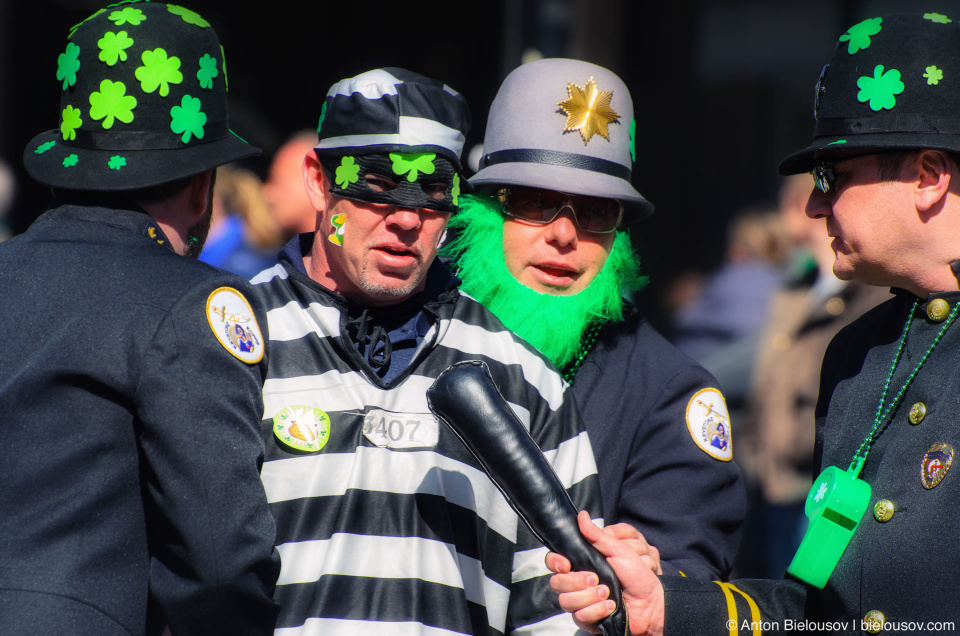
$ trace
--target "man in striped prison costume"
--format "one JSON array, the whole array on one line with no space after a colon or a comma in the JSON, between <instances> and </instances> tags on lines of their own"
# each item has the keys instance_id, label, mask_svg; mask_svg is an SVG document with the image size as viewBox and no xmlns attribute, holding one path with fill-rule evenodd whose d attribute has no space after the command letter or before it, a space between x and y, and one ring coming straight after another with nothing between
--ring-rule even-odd
<instances>
[{"instance_id":1,"label":"man in striped prison costume","mask_svg":"<svg viewBox=\"0 0 960 636\"><path fill-rule=\"evenodd\" d=\"M297 235L282 251L279 264L252 279L268 313L270 365L264 388L266 460L261 474L277 525L282 565L276 596L282 607L277 634L572 634L576 627L549 589L542 547L455 435L429 412L425 391L452 362L484 360L508 404L532 433L577 506L601 517L595 459L566 385L548 360L513 334L476 301L458 292L459 281L434 256L466 181L461 179L460 155L470 118L464 98L444 84L402 69L377 69L337 83L328 92L321 113L317 148L303 159L305 186L317 213L316 232Z\"/></svg>"}]
</instances>

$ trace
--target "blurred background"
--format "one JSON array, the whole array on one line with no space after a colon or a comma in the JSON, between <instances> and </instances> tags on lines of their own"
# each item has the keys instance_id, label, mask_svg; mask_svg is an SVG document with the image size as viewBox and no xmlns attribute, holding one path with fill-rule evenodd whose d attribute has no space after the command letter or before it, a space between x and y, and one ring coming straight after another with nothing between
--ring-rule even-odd
<instances>
[{"instance_id":1,"label":"blurred background","mask_svg":"<svg viewBox=\"0 0 960 636\"><path fill-rule=\"evenodd\" d=\"M663 331L675 306L727 257L727 236L733 220L745 208L774 204L780 180L775 167L784 155L807 144L812 132L813 88L838 36L861 19L895 11L935 11L960 18L957 1L930 0L921 7L909 0L673 0L664 3L635 0L489 0L485 2L453 2L445 0L284 3L183 0L213 24L224 45L228 67L232 129L265 152L243 166L264 179L274 152L292 132L316 126L322 98L332 82L378 66L402 66L442 80L466 95L475 118L467 149L482 142L486 112L503 77L524 60L560 56L580 58L611 68L631 87L638 126L634 185L658 208L655 215L632 232L651 283L637 301ZM55 78L57 55L63 50L68 29L102 6L102 0L0 0L0 156L11 170L9 181L15 189L5 221L9 234L23 231L47 204L47 192L26 178L21 166L21 150L35 133L58 125L59 85Z\"/></svg>"}]
</instances>

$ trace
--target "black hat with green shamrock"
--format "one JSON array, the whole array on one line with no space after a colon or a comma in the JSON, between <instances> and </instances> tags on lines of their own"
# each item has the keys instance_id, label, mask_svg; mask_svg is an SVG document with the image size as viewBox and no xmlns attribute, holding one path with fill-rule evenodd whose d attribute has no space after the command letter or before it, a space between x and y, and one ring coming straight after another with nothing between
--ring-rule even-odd
<instances>
[{"instance_id":1,"label":"black hat with green shamrock","mask_svg":"<svg viewBox=\"0 0 960 636\"><path fill-rule=\"evenodd\" d=\"M227 115L227 76L222 47L211 25L192 10L170 4L137 1L114 4L99 11L71 29L64 52L59 55L55 79L62 87L59 128L36 135L24 150L24 164L29 174L40 183L64 189L118 191L147 187L187 177L260 152L229 131Z\"/></svg>"},{"instance_id":2,"label":"black hat with green shamrock","mask_svg":"<svg viewBox=\"0 0 960 636\"><path fill-rule=\"evenodd\" d=\"M814 140L808 147L787 157L779 166L780 174L794 174L812 170L815 154L848 149L899 149L926 148L960 152L960 23L938 13L889 15L865 20L847 30L840 38L830 63L824 67L816 87Z\"/></svg>"}]
</instances>

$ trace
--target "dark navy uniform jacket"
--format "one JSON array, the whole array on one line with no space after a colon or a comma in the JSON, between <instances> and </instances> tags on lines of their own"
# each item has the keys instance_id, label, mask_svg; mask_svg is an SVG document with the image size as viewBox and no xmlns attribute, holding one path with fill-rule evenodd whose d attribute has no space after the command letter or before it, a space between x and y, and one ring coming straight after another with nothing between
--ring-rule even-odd
<instances>
[{"instance_id":1,"label":"dark navy uniform jacket","mask_svg":"<svg viewBox=\"0 0 960 636\"><path fill-rule=\"evenodd\" d=\"M739 628L753 615L778 624L781 632L788 620L815 633L859 634L882 622L890 631L948 633L960 627L958 544L960 540L960 468L951 467L960 444L960 320L950 326L915 377L872 446L859 477L871 485L870 505L823 591L793 581L740 580L726 586L665 577L667 633L734 634L725 623L734 619ZM821 470L832 465L846 469L873 426L875 413L915 296L895 289L895 298L875 308L838 333L825 354L817 412L815 461ZM928 302L940 298L953 308L960 302L960 292L935 293L920 301L912 317L902 356L890 381L886 404L892 401L936 338L944 323L927 315ZM936 486L929 477L936 467L942 479ZM954 451L931 455L942 443ZM738 633L760 633L741 628ZM763 633L773 633L769 623Z\"/></svg>"},{"instance_id":2,"label":"dark navy uniform jacket","mask_svg":"<svg viewBox=\"0 0 960 636\"><path fill-rule=\"evenodd\" d=\"M649 543L659 549L665 574L678 574L705 579L728 576L738 544L740 529L746 510L746 496L739 468L731 461L716 460L696 445L685 422L688 403L697 392L707 387L720 388L711 374L663 338L633 306L628 307L624 321L606 324L601 330L596 343L575 376L572 389L590 439L598 465L605 523L626 522L641 531Z\"/></svg>"},{"instance_id":3,"label":"dark navy uniform jacket","mask_svg":"<svg viewBox=\"0 0 960 636\"><path fill-rule=\"evenodd\" d=\"M100 636L157 633L168 623L174 634L270 634L277 609L270 596L280 567L273 543L275 532L257 470L264 451L258 425L262 414L261 386L267 363L246 364L219 342L207 318L207 297L220 287L234 287L252 301L246 281L175 253L152 218L134 205L103 199L100 204L62 204L47 211L27 232L0 245L0 634L87 634ZM267 324L260 309L254 310L259 325Z\"/></svg>"}]
</instances>

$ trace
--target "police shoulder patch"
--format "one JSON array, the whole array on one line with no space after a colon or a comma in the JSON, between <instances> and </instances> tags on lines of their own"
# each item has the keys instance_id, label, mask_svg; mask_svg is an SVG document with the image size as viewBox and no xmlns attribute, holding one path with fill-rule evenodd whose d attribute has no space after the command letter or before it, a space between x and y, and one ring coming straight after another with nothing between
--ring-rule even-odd
<instances>
[{"instance_id":1,"label":"police shoulder patch","mask_svg":"<svg viewBox=\"0 0 960 636\"><path fill-rule=\"evenodd\" d=\"M262 360L264 353L263 336L251 306L242 293L231 287L220 287L209 295L206 305L206 317L214 334L223 347L234 356L247 363L254 364Z\"/></svg>"},{"instance_id":2,"label":"police shoulder patch","mask_svg":"<svg viewBox=\"0 0 960 636\"><path fill-rule=\"evenodd\" d=\"M732 435L729 416L724 397L718 389L712 388L707 388L699 391L692 396L688 403L686 410L686 423L691 436L698 447L712 457L722 461L730 461L732 457Z\"/></svg>"}]
</instances>

